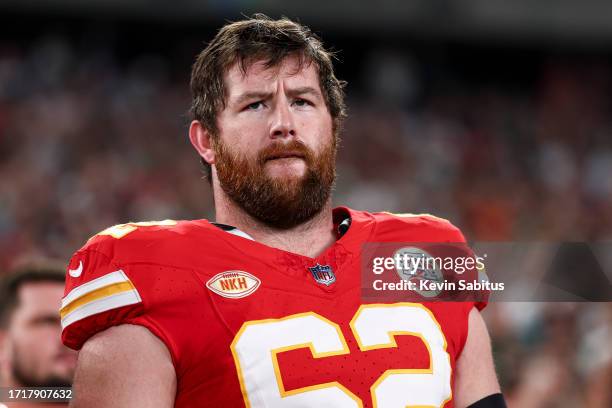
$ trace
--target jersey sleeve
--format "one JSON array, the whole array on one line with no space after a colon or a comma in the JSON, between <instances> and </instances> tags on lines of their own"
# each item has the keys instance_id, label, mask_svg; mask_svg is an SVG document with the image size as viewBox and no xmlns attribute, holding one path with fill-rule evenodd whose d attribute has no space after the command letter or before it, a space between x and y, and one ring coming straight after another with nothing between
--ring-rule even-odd
<instances>
[{"instance_id":1,"label":"jersey sleeve","mask_svg":"<svg viewBox=\"0 0 612 408\"><path fill-rule=\"evenodd\" d=\"M460 244L460 248L466 257L471 257L476 259L477 254L470 248L464 235L461 230L449 221L447 220L442 220L447 223L451 237L452 238L448 241ZM489 291L481 290L476 293L469 296L472 300L468 302L465 302L464 306L467 310L467 315L471 311L472 307L476 307L480 312L487 306L490 293ZM480 268L476 265L471 271L471 279L474 281L480 281L489 280L486 276L485 268Z\"/></svg>"},{"instance_id":2,"label":"jersey sleeve","mask_svg":"<svg viewBox=\"0 0 612 408\"><path fill-rule=\"evenodd\" d=\"M65 290L60 311L62 330L62 340L65 345L76 350L80 349L89 338L99 332L113 326L125 323L135 323L136 319L143 315L144 306L141 294L131 278L124 268L113 260L113 251L112 238L102 237L95 237L72 257L68 266Z\"/></svg>"}]
</instances>

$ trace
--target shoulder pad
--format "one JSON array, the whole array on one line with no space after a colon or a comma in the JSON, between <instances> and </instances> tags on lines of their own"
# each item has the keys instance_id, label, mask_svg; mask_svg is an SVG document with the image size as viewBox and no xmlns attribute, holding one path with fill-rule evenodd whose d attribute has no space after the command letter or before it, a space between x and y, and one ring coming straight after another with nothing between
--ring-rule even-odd
<instances>
[{"instance_id":1,"label":"shoulder pad","mask_svg":"<svg viewBox=\"0 0 612 408\"><path fill-rule=\"evenodd\" d=\"M447 219L443 218L427 213L394 213L383 211L384 212L375 213L375 215L389 216L391 218L398 218L402 220L411 221L427 221L436 223L451 224Z\"/></svg>"},{"instance_id":2,"label":"shoulder pad","mask_svg":"<svg viewBox=\"0 0 612 408\"><path fill-rule=\"evenodd\" d=\"M421 228L426 232L435 234L440 240L450 242L465 242L465 238L459 228L446 219L425 213L418 214L402 213L378 212L373 214L378 224L385 228L395 229L400 228L412 228L416 227Z\"/></svg>"},{"instance_id":3,"label":"shoulder pad","mask_svg":"<svg viewBox=\"0 0 612 408\"><path fill-rule=\"evenodd\" d=\"M89 239L85 245L73 255L67 269L65 289L60 311L62 327L62 339L67 346L77 349L90 337L97 332L121 323L143 312L142 298L133 280L117 257L119 240L126 239L132 234L136 237L141 229L148 233L138 238L153 239L156 231L171 228L177 225L177 221L166 220L151 222L121 224L106 229Z\"/></svg>"},{"instance_id":4,"label":"shoulder pad","mask_svg":"<svg viewBox=\"0 0 612 408\"><path fill-rule=\"evenodd\" d=\"M164 230L177 225L179 221L166 219L161 221L133 222L123 224L119 224L109 227L93 236L88 240L86 245L98 238L103 237L111 237L116 239L120 239L135 231L136 231L143 227L153 227L151 228L143 228L147 231L155 231Z\"/></svg>"}]
</instances>

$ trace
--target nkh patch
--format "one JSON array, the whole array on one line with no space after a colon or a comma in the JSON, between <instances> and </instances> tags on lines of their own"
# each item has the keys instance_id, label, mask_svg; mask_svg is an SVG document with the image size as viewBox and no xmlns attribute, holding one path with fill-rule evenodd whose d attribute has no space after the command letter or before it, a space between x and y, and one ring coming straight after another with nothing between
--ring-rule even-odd
<instances>
[{"instance_id":1,"label":"nkh patch","mask_svg":"<svg viewBox=\"0 0 612 408\"><path fill-rule=\"evenodd\" d=\"M261 281L256 277L247 272L236 270L222 272L212 277L206 284L209 289L220 296L228 298L242 298L251 294L257 290L261 283Z\"/></svg>"},{"instance_id":2,"label":"nkh patch","mask_svg":"<svg viewBox=\"0 0 612 408\"><path fill-rule=\"evenodd\" d=\"M329 286L335 282L336 278L334 273L332 269L329 265L321 265L317 263L317 265L308 268L312 274L316 282Z\"/></svg>"}]
</instances>

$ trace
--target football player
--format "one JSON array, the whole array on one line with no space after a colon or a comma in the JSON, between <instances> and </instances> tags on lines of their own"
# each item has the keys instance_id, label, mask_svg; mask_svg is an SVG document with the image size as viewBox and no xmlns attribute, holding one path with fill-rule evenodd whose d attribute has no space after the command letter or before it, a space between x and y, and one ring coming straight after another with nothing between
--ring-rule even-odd
<instances>
[{"instance_id":1,"label":"football player","mask_svg":"<svg viewBox=\"0 0 612 408\"><path fill-rule=\"evenodd\" d=\"M71 259L61 312L64 344L81 351L74 386L73 407L408 407L504 407L494 370L487 331L479 312L482 303L364 302L360 294L360 250L365 242L463 242L461 232L445 220L429 216L406 217L357 211L342 207L332 209L330 194L335 178L335 161L339 134L345 114L343 84L334 74L331 55L309 28L286 19L273 20L258 14L252 18L225 25L196 59L191 78L193 120L189 130L190 141L206 166L213 193L217 220L170 221L124 224L107 229L90 239Z\"/></svg>"}]
</instances>

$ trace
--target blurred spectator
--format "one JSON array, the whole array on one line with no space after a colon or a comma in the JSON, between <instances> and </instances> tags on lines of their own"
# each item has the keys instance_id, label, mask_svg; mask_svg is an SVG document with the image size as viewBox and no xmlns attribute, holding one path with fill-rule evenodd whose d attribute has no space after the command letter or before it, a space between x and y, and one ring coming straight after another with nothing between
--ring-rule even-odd
<instances>
[{"instance_id":1,"label":"blurred spectator","mask_svg":"<svg viewBox=\"0 0 612 408\"><path fill-rule=\"evenodd\" d=\"M481 84L465 81L451 71L432 77L422 76L418 58L387 51L376 51L364 66L363 77L382 84L352 83L349 94L350 113L340 153L336 202L361 209L426 212L449 218L471 239L603 240L612 238L612 84L612 65L601 61L578 65L554 60L540 67L534 83L510 92L504 82ZM153 219L210 217L212 207L196 156L188 144L185 127L189 95L183 78L172 78L171 61L149 53L120 62L104 47L77 53L68 41L58 37L45 37L28 48L0 43L0 247L0 262L5 268L20 254L39 246L52 255L65 259L92 234L114 223ZM387 85L388 77L397 78L398 88Z\"/></svg>"},{"instance_id":2,"label":"blurred spectator","mask_svg":"<svg viewBox=\"0 0 612 408\"><path fill-rule=\"evenodd\" d=\"M41 259L21 266L2 277L0 288L0 387L70 387L76 364L76 352L65 347L60 340L61 328L58 310L60 306L64 287L64 270L63 263ZM15 403L14 407L27 407L26 403Z\"/></svg>"}]
</instances>

